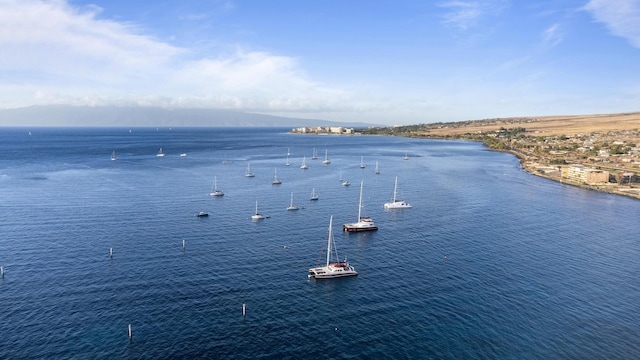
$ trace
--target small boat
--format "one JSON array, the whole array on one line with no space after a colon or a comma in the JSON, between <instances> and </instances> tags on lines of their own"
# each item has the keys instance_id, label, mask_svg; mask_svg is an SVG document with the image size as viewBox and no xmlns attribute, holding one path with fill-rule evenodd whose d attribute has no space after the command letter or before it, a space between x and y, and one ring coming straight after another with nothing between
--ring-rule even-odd
<instances>
[{"instance_id":1,"label":"small boat","mask_svg":"<svg viewBox=\"0 0 640 360\"><path fill-rule=\"evenodd\" d=\"M277 185L282 184L282 181L281 180L277 178L277 171L275 167L274 170L274 181L273 179L272 184Z\"/></svg>"},{"instance_id":2,"label":"small boat","mask_svg":"<svg viewBox=\"0 0 640 360\"><path fill-rule=\"evenodd\" d=\"M358 275L354 267L348 263L345 257L345 261L339 261L337 250L333 236L332 225L332 217L331 215L328 233L327 246L326 262L324 266L319 266L309 269L308 278L321 279L326 279L342 277L354 276Z\"/></svg>"},{"instance_id":3,"label":"small boat","mask_svg":"<svg viewBox=\"0 0 640 360\"><path fill-rule=\"evenodd\" d=\"M287 151L287 156L285 165L288 166L290 166L289 158L290 154L289 147Z\"/></svg>"},{"instance_id":4,"label":"small boat","mask_svg":"<svg viewBox=\"0 0 640 360\"><path fill-rule=\"evenodd\" d=\"M221 190L217 188L217 177L214 176L214 181L212 187L211 193L208 195L213 196L223 196L224 194L225 193Z\"/></svg>"},{"instance_id":5,"label":"small boat","mask_svg":"<svg viewBox=\"0 0 640 360\"><path fill-rule=\"evenodd\" d=\"M207 217L210 215L207 212L201 211L197 214L196 213L196 217Z\"/></svg>"},{"instance_id":6,"label":"small boat","mask_svg":"<svg viewBox=\"0 0 640 360\"><path fill-rule=\"evenodd\" d=\"M344 180L343 182L342 180L342 186L346 186L344 187L350 186L350 182L348 180Z\"/></svg>"},{"instance_id":7,"label":"small boat","mask_svg":"<svg viewBox=\"0 0 640 360\"><path fill-rule=\"evenodd\" d=\"M311 159L313 160L317 160L318 159L317 152L316 148L313 148L312 157Z\"/></svg>"},{"instance_id":8,"label":"small boat","mask_svg":"<svg viewBox=\"0 0 640 360\"><path fill-rule=\"evenodd\" d=\"M246 171L245 173L245 177L255 177L255 174L251 172L250 166L250 162L249 164L248 162Z\"/></svg>"},{"instance_id":9,"label":"small boat","mask_svg":"<svg viewBox=\"0 0 640 360\"><path fill-rule=\"evenodd\" d=\"M365 168L365 165L363 160L363 156L361 156L360 168L363 169Z\"/></svg>"},{"instance_id":10,"label":"small boat","mask_svg":"<svg viewBox=\"0 0 640 360\"><path fill-rule=\"evenodd\" d=\"M406 152L405 155L403 158L403 160L409 160L409 158Z\"/></svg>"},{"instance_id":11,"label":"small boat","mask_svg":"<svg viewBox=\"0 0 640 360\"><path fill-rule=\"evenodd\" d=\"M303 160L301 165L300 168L301 169L305 170L309 168L308 167L306 163L306 157L307 156L303 157Z\"/></svg>"},{"instance_id":12,"label":"small boat","mask_svg":"<svg viewBox=\"0 0 640 360\"><path fill-rule=\"evenodd\" d=\"M318 200L319 198L317 194L315 192L315 188L313 188L312 191L310 198L310 200Z\"/></svg>"},{"instance_id":13,"label":"small boat","mask_svg":"<svg viewBox=\"0 0 640 360\"><path fill-rule=\"evenodd\" d=\"M330 164L331 162L328 158L328 150L325 150L325 159L321 162L326 165L326 164Z\"/></svg>"},{"instance_id":14,"label":"small boat","mask_svg":"<svg viewBox=\"0 0 640 360\"><path fill-rule=\"evenodd\" d=\"M165 155L162 148L160 148L158 153L155 155L158 157L164 157Z\"/></svg>"},{"instance_id":15,"label":"small boat","mask_svg":"<svg viewBox=\"0 0 640 360\"><path fill-rule=\"evenodd\" d=\"M396 175L392 202L386 203L384 204L384 208L387 209L399 209L412 208L412 206L405 201L403 200L397 199L397 183L398 179Z\"/></svg>"},{"instance_id":16,"label":"small boat","mask_svg":"<svg viewBox=\"0 0 640 360\"><path fill-rule=\"evenodd\" d=\"M379 166L378 165L378 161L376 161L375 174L380 174Z\"/></svg>"},{"instance_id":17,"label":"small boat","mask_svg":"<svg viewBox=\"0 0 640 360\"><path fill-rule=\"evenodd\" d=\"M267 217L264 215L259 213L258 208L258 201L256 201L255 214L251 216L252 221L253 220L257 220L264 219Z\"/></svg>"},{"instance_id":18,"label":"small boat","mask_svg":"<svg viewBox=\"0 0 640 360\"><path fill-rule=\"evenodd\" d=\"M358 213L357 222L351 223L343 224L343 231L350 232L354 232L371 231L378 230L378 227L374 223L373 219L369 217L365 217L361 215L362 206L362 202L363 180L361 183L359 203L358 206Z\"/></svg>"},{"instance_id":19,"label":"small boat","mask_svg":"<svg viewBox=\"0 0 640 360\"><path fill-rule=\"evenodd\" d=\"M288 207L287 208L288 211L299 210L299 207L293 204L293 193L292 191L291 196L290 206Z\"/></svg>"},{"instance_id":20,"label":"small boat","mask_svg":"<svg viewBox=\"0 0 640 360\"><path fill-rule=\"evenodd\" d=\"M115 151L113 151L111 156L111 160L113 161L117 160L116 154Z\"/></svg>"},{"instance_id":21,"label":"small boat","mask_svg":"<svg viewBox=\"0 0 640 360\"><path fill-rule=\"evenodd\" d=\"M187 153L182 153L181 152L180 157L186 157L187 155Z\"/></svg>"}]
</instances>

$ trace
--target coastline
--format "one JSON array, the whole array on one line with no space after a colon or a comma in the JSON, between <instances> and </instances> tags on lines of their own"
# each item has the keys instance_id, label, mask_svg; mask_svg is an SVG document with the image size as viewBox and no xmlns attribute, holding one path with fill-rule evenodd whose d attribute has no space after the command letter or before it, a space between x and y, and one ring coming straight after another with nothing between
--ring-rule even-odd
<instances>
[{"instance_id":1,"label":"coastline","mask_svg":"<svg viewBox=\"0 0 640 360\"><path fill-rule=\"evenodd\" d=\"M494 151L510 153L520 160L519 162L522 169L530 174L564 184L590 190L624 196L640 200L640 188L628 187L621 187L617 184L613 183L609 183L600 185L592 185L581 183L564 178L561 176L559 171L549 173L540 171L538 169L542 164L529 159L524 155L518 151L512 150L498 150L492 149L484 143L490 151Z\"/></svg>"}]
</instances>

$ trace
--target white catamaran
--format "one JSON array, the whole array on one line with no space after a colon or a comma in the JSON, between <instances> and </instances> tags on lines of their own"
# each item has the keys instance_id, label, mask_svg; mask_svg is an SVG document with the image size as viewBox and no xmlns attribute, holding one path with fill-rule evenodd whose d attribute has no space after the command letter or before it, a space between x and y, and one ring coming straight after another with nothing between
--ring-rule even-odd
<instances>
[{"instance_id":1,"label":"white catamaran","mask_svg":"<svg viewBox=\"0 0 640 360\"><path fill-rule=\"evenodd\" d=\"M358 215L357 222L351 223L343 224L343 231L352 232L371 231L378 230L378 227L374 223L373 219L369 217L361 216L362 204L362 198L363 182L362 180L360 190L360 195L358 209Z\"/></svg>"},{"instance_id":2,"label":"white catamaran","mask_svg":"<svg viewBox=\"0 0 640 360\"><path fill-rule=\"evenodd\" d=\"M403 200L397 199L397 186L398 178L396 175L395 182L393 195L393 199L392 202L386 203L384 204L384 208L387 209L398 209L413 208L410 204Z\"/></svg>"},{"instance_id":3,"label":"white catamaran","mask_svg":"<svg viewBox=\"0 0 640 360\"><path fill-rule=\"evenodd\" d=\"M354 267L347 262L346 257L344 261L340 261L338 256L337 249L334 242L332 227L332 217L331 215L328 233L327 246L326 262L324 266L319 266L309 269L308 277L316 279L325 279L343 277L358 275Z\"/></svg>"}]
</instances>

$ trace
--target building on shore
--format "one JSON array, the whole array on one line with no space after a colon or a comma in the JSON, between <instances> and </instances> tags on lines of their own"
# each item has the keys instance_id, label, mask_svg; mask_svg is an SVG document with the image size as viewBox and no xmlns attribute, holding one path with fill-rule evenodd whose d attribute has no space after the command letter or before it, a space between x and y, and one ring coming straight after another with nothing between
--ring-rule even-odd
<instances>
[{"instance_id":1,"label":"building on shore","mask_svg":"<svg viewBox=\"0 0 640 360\"><path fill-rule=\"evenodd\" d=\"M585 167L584 165L570 165L572 166L562 167L562 177L574 182L587 184L588 185L605 184L609 182L609 171L592 168Z\"/></svg>"}]
</instances>

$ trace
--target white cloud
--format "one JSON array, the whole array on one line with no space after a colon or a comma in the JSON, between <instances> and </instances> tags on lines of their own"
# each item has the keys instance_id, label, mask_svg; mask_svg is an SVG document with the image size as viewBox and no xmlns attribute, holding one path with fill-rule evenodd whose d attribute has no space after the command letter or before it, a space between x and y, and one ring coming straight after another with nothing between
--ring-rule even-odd
<instances>
[{"instance_id":1,"label":"white cloud","mask_svg":"<svg viewBox=\"0 0 640 360\"><path fill-rule=\"evenodd\" d=\"M466 30L475 25L479 18L483 13L480 2L475 1L450 1L439 5L442 7L450 10L449 12L443 15L443 22L458 28L461 30Z\"/></svg>"},{"instance_id":2,"label":"white cloud","mask_svg":"<svg viewBox=\"0 0 640 360\"><path fill-rule=\"evenodd\" d=\"M604 23L612 34L626 39L630 42L632 46L640 48L640 0L591 0L583 8L592 14L594 19L598 22Z\"/></svg>"},{"instance_id":3,"label":"white cloud","mask_svg":"<svg viewBox=\"0 0 640 360\"><path fill-rule=\"evenodd\" d=\"M463 31L464 31L477 26L482 19L488 16L494 16L500 13L507 5L506 0L483 0L469 1L454 0L441 3L437 6L447 9L447 11L442 17L445 24L453 26Z\"/></svg>"},{"instance_id":4,"label":"white cloud","mask_svg":"<svg viewBox=\"0 0 640 360\"><path fill-rule=\"evenodd\" d=\"M302 70L296 58L242 49L219 55L199 54L189 49L178 47L146 35L137 25L99 18L101 9L94 7L77 8L62 0L0 0L0 46L4 54L0 58L0 76L4 79L0 91L1 106L61 103L80 105L107 105L111 104L177 107L229 108L259 111L310 111L343 109L350 96L347 91L327 87L313 80Z\"/></svg>"},{"instance_id":5,"label":"white cloud","mask_svg":"<svg viewBox=\"0 0 640 360\"><path fill-rule=\"evenodd\" d=\"M559 24L554 24L549 27L544 31L543 36L543 42L546 48L552 48L561 42L563 37L561 29Z\"/></svg>"}]
</instances>

